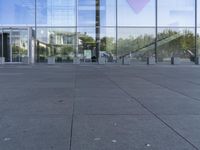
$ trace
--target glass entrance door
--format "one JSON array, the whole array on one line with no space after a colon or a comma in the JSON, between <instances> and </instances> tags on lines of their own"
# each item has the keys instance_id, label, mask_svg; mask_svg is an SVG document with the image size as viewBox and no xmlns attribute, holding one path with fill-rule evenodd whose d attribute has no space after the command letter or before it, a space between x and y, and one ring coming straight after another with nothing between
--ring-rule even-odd
<instances>
[{"instance_id":1,"label":"glass entrance door","mask_svg":"<svg viewBox=\"0 0 200 150\"><path fill-rule=\"evenodd\" d=\"M2 28L4 29L0 29L0 57L4 57L5 58L5 62L22 62L23 57L27 57L28 55L28 49L29 45L28 41L28 30L26 29L10 29L12 28L6 29L8 28Z\"/></svg>"},{"instance_id":2,"label":"glass entrance door","mask_svg":"<svg viewBox=\"0 0 200 150\"><path fill-rule=\"evenodd\" d=\"M2 54L5 59L5 62L11 62L11 50L10 43L11 45L10 33L10 29L2 29Z\"/></svg>"},{"instance_id":3,"label":"glass entrance door","mask_svg":"<svg viewBox=\"0 0 200 150\"><path fill-rule=\"evenodd\" d=\"M22 60L23 58L28 56L28 30L24 29L12 29L11 34L11 43L12 49L11 47L12 53L12 62L22 62Z\"/></svg>"},{"instance_id":4,"label":"glass entrance door","mask_svg":"<svg viewBox=\"0 0 200 150\"><path fill-rule=\"evenodd\" d=\"M3 46L2 41L3 35L1 27L0 30L0 57L3 57Z\"/></svg>"}]
</instances>

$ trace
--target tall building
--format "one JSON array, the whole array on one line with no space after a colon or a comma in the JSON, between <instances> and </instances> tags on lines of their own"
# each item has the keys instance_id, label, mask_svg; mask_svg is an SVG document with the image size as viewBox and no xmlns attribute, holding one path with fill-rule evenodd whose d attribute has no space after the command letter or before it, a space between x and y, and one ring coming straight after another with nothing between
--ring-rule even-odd
<instances>
[{"instance_id":1,"label":"tall building","mask_svg":"<svg viewBox=\"0 0 200 150\"><path fill-rule=\"evenodd\" d=\"M185 63L195 63L196 58L200 55L200 0L0 0L0 57L5 58L5 63L22 63L24 58L28 58L30 63L43 62L47 62L48 57L54 56L57 62L71 62L74 57L79 57L82 61L91 57L96 60L100 57L105 57L112 62L116 62L124 57L130 57L133 62L145 62L147 57L155 57L158 63L168 63L172 57L179 57Z\"/></svg>"}]
</instances>

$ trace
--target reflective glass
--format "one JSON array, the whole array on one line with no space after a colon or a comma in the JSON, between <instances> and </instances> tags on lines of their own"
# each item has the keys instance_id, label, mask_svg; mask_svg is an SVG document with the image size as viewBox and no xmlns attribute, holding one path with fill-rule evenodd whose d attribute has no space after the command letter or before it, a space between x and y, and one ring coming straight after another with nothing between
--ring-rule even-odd
<instances>
[{"instance_id":1,"label":"reflective glass","mask_svg":"<svg viewBox=\"0 0 200 150\"><path fill-rule=\"evenodd\" d=\"M75 26L76 24L76 1L74 0L37 0L37 23L40 27L42 25L51 26Z\"/></svg>"},{"instance_id":2,"label":"reflective glass","mask_svg":"<svg viewBox=\"0 0 200 150\"><path fill-rule=\"evenodd\" d=\"M117 4L118 14L117 12L118 18L118 25L121 26L155 26L155 0L118 0L118 6Z\"/></svg>"},{"instance_id":3,"label":"reflective glass","mask_svg":"<svg viewBox=\"0 0 200 150\"><path fill-rule=\"evenodd\" d=\"M95 57L96 55L96 39L95 28L93 27L89 27L85 28L78 28L78 57L80 57L82 61L90 61L93 56Z\"/></svg>"},{"instance_id":4,"label":"reflective glass","mask_svg":"<svg viewBox=\"0 0 200 150\"><path fill-rule=\"evenodd\" d=\"M28 30L26 29L12 29L11 33L11 37L12 53L12 62L20 62L24 61L22 60L23 58L28 56L29 43L28 42Z\"/></svg>"},{"instance_id":5,"label":"reflective glass","mask_svg":"<svg viewBox=\"0 0 200 150\"><path fill-rule=\"evenodd\" d=\"M200 28L198 28L197 31L197 53L199 57L200 55Z\"/></svg>"},{"instance_id":6,"label":"reflective glass","mask_svg":"<svg viewBox=\"0 0 200 150\"><path fill-rule=\"evenodd\" d=\"M200 26L200 0L197 0L197 22L199 28Z\"/></svg>"},{"instance_id":7,"label":"reflective glass","mask_svg":"<svg viewBox=\"0 0 200 150\"><path fill-rule=\"evenodd\" d=\"M96 0L78 0L78 26L95 26L96 22Z\"/></svg>"},{"instance_id":8,"label":"reflective glass","mask_svg":"<svg viewBox=\"0 0 200 150\"><path fill-rule=\"evenodd\" d=\"M118 32L117 49L118 57L120 58L124 57L129 56L131 57L132 61L146 61L146 58L151 56L155 56L155 28L118 28Z\"/></svg>"},{"instance_id":9,"label":"reflective glass","mask_svg":"<svg viewBox=\"0 0 200 150\"><path fill-rule=\"evenodd\" d=\"M103 28L104 27L100 28L100 56L102 57L106 57L108 62L111 62L116 61L117 57L116 44L116 28L107 27Z\"/></svg>"},{"instance_id":10,"label":"reflective glass","mask_svg":"<svg viewBox=\"0 0 200 150\"><path fill-rule=\"evenodd\" d=\"M56 60L56 62L69 62L73 60L76 44L76 37L75 28L38 28L37 31L37 51L36 56L37 54L37 60L40 62L46 62L48 58L49 57L54 56Z\"/></svg>"},{"instance_id":11,"label":"reflective glass","mask_svg":"<svg viewBox=\"0 0 200 150\"><path fill-rule=\"evenodd\" d=\"M158 0L158 25L161 26L168 26L172 27L181 26L195 26L195 0Z\"/></svg>"},{"instance_id":12,"label":"reflective glass","mask_svg":"<svg viewBox=\"0 0 200 150\"><path fill-rule=\"evenodd\" d=\"M159 28L158 31L157 51L158 55L158 61L161 62L169 62L171 61L171 57L177 57L181 58L181 61L184 62L194 62L195 52L195 29L193 28Z\"/></svg>"},{"instance_id":13,"label":"reflective glass","mask_svg":"<svg viewBox=\"0 0 200 150\"><path fill-rule=\"evenodd\" d=\"M5 25L3 26L8 25L8 26L21 25L27 26L29 25L33 26L35 23L35 1L33 0L0 0L0 24Z\"/></svg>"},{"instance_id":14,"label":"reflective glass","mask_svg":"<svg viewBox=\"0 0 200 150\"><path fill-rule=\"evenodd\" d=\"M116 0L100 0L100 25L103 26L116 26Z\"/></svg>"}]
</instances>

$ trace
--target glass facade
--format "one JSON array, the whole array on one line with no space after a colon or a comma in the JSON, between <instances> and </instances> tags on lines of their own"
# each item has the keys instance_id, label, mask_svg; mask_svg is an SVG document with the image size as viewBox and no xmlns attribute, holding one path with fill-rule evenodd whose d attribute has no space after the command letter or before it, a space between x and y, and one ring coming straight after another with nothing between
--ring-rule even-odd
<instances>
[{"instance_id":1,"label":"glass facade","mask_svg":"<svg viewBox=\"0 0 200 150\"><path fill-rule=\"evenodd\" d=\"M49 57L55 57L55 61L59 63L72 62L75 57L79 58L83 61L98 61L98 58L105 57L108 62L117 62L122 59L128 57L133 62L146 62L147 57L155 57L158 63L169 63L172 57L179 57L183 63L194 63L196 57L200 56L200 0L55 0L0 0L0 57L4 57L6 62L23 62L26 57L31 62L47 62Z\"/></svg>"}]
</instances>

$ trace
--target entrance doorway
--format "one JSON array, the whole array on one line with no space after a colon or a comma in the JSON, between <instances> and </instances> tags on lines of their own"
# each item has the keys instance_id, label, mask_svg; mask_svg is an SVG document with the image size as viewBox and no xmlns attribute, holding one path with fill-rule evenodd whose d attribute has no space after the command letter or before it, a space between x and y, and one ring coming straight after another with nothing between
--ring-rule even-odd
<instances>
[{"instance_id":1,"label":"entrance doorway","mask_svg":"<svg viewBox=\"0 0 200 150\"><path fill-rule=\"evenodd\" d=\"M5 62L10 63L18 62L22 62L23 57L27 57L28 56L29 42L28 35L28 31L27 29L23 29L7 28L2 28L4 29L0 29L0 57L4 57L5 58Z\"/></svg>"}]
</instances>

